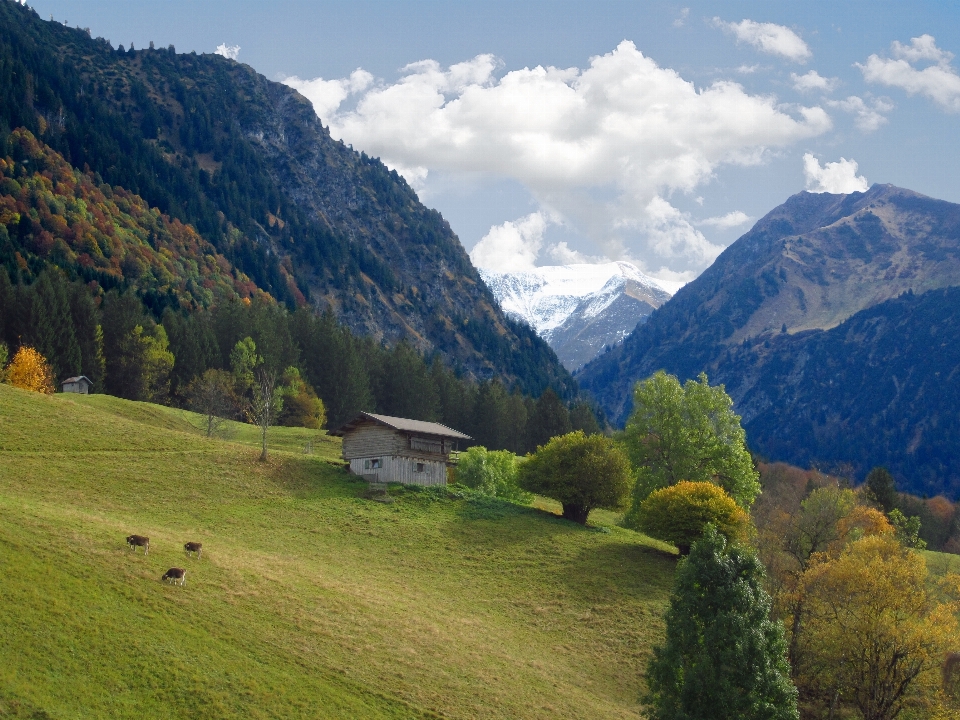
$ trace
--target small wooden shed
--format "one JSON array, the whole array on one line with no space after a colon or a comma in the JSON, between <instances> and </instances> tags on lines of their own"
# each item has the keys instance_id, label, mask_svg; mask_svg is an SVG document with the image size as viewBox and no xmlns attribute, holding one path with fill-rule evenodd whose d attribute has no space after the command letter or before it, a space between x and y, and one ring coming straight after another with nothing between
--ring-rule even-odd
<instances>
[{"instance_id":1,"label":"small wooden shed","mask_svg":"<svg viewBox=\"0 0 960 720\"><path fill-rule=\"evenodd\" d=\"M342 458L349 462L352 473L382 482L395 482L414 485L446 485L447 468L455 463L458 441L471 440L469 436L440 424L361 412L358 416L330 434L343 437Z\"/></svg>"},{"instance_id":2,"label":"small wooden shed","mask_svg":"<svg viewBox=\"0 0 960 720\"><path fill-rule=\"evenodd\" d=\"M62 391L65 393L70 393L89 394L89 391L92 386L92 381L85 376L78 376L65 379L62 384Z\"/></svg>"}]
</instances>

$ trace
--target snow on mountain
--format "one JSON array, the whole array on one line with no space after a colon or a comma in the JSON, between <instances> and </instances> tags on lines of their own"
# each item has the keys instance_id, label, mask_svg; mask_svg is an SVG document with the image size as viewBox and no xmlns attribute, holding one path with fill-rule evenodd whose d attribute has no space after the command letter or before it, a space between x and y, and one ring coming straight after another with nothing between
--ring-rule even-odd
<instances>
[{"instance_id":1,"label":"snow on mountain","mask_svg":"<svg viewBox=\"0 0 960 720\"><path fill-rule=\"evenodd\" d=\"M531 271L508 273L501 273L480 269L481 275L497 299L505 313L530 325L552 346L565 366L572 370L583 365L602 351L604 346L616 344L672 295L654 279L645 275L634 265L624 262L612 262L598 265L586 264L541 267Z\"/></svg>"}]
</instances>

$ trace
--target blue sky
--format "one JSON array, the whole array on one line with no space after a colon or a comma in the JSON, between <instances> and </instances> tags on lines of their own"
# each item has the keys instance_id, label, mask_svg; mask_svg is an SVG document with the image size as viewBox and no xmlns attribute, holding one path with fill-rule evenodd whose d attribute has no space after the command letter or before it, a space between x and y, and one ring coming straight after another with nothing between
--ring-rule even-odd
<instances>
[{"instance_id":1,"label":"blue sky","mask_svg":"<svg viewBox=\"0 0 960 720\"><path fill-rule=\"evenodd\" d=\"M875 183L891 183L960 203L960 175L957 171L960 110L960 6L953 2L702 2L234 2L33 0L38 13L128 46L175 45L179 52L230 52L269 78L288 82L310 98L333 134L400 169L427 204L441 210L477 263L504 270L577 261L630 260L661 280L690 280L765 213L801 189L848 192Z\"/></svg>"}]
</instances>

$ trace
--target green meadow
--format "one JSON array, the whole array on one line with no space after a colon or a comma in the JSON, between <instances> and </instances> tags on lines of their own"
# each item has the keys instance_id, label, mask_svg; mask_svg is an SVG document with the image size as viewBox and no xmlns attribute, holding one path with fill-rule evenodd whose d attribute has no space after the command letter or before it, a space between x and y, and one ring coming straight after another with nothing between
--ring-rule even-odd
<instances>
[{"instance_id":1,"label":"green meadow","mask_svg":"<svg viewBox=\"0 0 960 720\"><path fill-rule=\"evenodd\" d=\"M320 718L633 718L641 716L642 672L651 647L660 639L676 559L670 548L615 526L616 516L597 513L586 528L561 520L549 500L531 508L394 487L392 504L365 499L366 485L347 474L339 461L339 441L320 432L296 428L271 429L269 462L257 462L259 437L253 427L231 422L220 440L203 437L199 418L183 411L104 396L43 396L0 386L0 718ZM161 583L160 576L172 565L188 569L184 587ZM129 550L123 538L133 532L151 537L150 553ZM188 540L203 542L203 558L186 558L181 546Z\"/></svg>"}]
</instances>

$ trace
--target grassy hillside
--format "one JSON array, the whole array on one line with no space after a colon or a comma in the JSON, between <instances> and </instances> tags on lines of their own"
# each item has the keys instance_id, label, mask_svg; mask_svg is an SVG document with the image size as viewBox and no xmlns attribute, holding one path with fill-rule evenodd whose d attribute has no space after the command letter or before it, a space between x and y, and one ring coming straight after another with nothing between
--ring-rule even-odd
<instances>
[{"instance_id":1,"label":"grassy hillside","mask_svg":"<svg viewBox=\"0 0 960 720\"><path fill-rule=\"evenodd\" d=\"M313 430L276 429L270 463L257 463L253 429L235 425L228 441L203 438L189 413L105 396L38 396L0 385L0 706L0 717L164 717L638 717L641 670L650 647L662 634L661 618L672 580L674 556L641 536L619 529L581 528L538 509L446 499L432 493L397 490L393 505L362 500L364 485L351 479L337 463L338 443ZM133 532L151 536L150 555L131 554L123 538ZM188 568L185 587L165 586L158 578L173 564ZM187 539L204 542L202 560L184 558L181 547ZM302 450L312 440L313 455Z\"/></svg>"}]
</instances>

